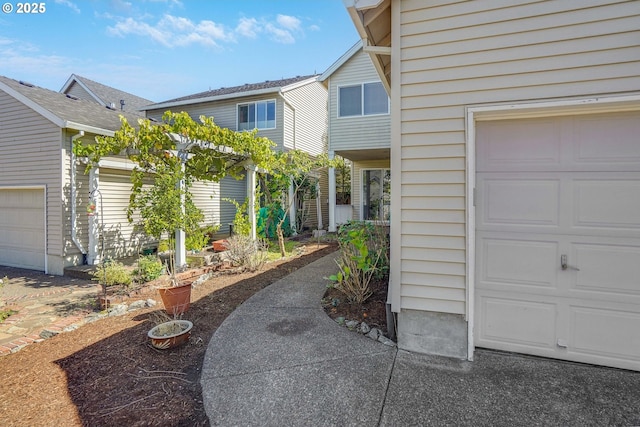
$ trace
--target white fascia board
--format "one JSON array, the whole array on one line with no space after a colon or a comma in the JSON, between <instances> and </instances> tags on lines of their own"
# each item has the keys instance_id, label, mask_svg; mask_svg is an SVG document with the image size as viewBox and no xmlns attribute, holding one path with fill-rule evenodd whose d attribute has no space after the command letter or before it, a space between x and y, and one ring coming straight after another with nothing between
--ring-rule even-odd
<instances>
[{"instance_id":1,"label":"white fascia board","mask_svg":"<svg viewBox=\"0 0 640 427\"><path fill-rule=\"evenodd\" d=\"M363 44L362 40L360 40L356 43L345 53L336 61L323 73L318 77L318 81L322 82L326 80L352 57L361 49Z\"/></svg>"},{"instance_id":2,"label":"white fascia board","mask_svg":"<svg viewBox=\"0 0 640 427\"><path fill-rule=\"evenodd\" d=\"M155 104L144 107L146 111L162 109L172 107L196 104L211 102L230 99L254 96L272 93L277 93L281 90L278 86L272 88L262 89L251 91L241 92L237 92L230 94L192 99L180 101Z\"/></svg>"},{"instance_id":3,"label":"white fascia board","mask_svg":"<svg viewBox=\"0 0 640 427\"><path fill-rule=\"evenodd\" d=\"M115 131L104 129L82 124L69 121L65 121L62 127L80 131L83 131L99 135L107 136L111 137L115 135Z\"/></svg>"},{"instance_id":4,"label":"white fascia board","mask_svg":"<svg viewBox=\"0 0 640 427\"><path fill-rule=\"evenodd\" d=\"M279 92L282 93L301 87L314 82L318 81L318 77L316 76L289 85L281 87Z\"/></svg>"},{"instance_id":5,"label":"white fascia board","mask_svg":"<svg viewBox=\"0 0 640 427\"><path fill-rule=\"evenodd\" d=\"M352 7L359 10L369 9L374 8L380 5L384 0L343 0L343 3L346 8Z\"/></svg>"},{"instance_id":6,"label":"white fascia board","mask_svg":"<svg viewBox=\"0 0 640 427\"><path fill-rule=\"evenodd\" d=\"M61 128L65 128L65 121L61 118L54 114L37 103L4 83L0 82L0 89L18 101L22 103L53 123Z\"/></svg>"},{"instance_id":7,"label":"white fascia board","mask_svg":"<svg viewBox=\"0 0 640 427\"><path fill-rule=\"evenodd\" d=\"M103 158L98 163L98 168L105 168L119 170L131 171L135 169L137 165L129 160L112 159L108 158Z\"/></svg>"}]
</instances>

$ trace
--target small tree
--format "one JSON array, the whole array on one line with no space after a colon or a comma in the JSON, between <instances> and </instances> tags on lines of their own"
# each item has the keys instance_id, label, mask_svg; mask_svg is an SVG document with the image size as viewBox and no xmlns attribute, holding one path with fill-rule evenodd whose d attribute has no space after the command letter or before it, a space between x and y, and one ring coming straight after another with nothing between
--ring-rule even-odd
<instances>
[{"instance_id":1,"label":"small tree","mask_svg":"<svg viewBox=\"0 0 640 427\"><path fill-rule=\"evenodd\" d=\"M270 193L270 197L275 201L279 202L283 207L284 215L276 220L276 232L278 239L280 251L282 257L286 256L284 237L283 225L295 202L295 195L299 195L303 197L301 189L307 189L314 178L313 171L331 166L334 163L325 155L313 156L301 150L291 150L289 151L277 153L276 160L272 169L272 173L266 176ZM287 198L289 185L293 186L294 199Z\"/></svg>"}]
</instances>

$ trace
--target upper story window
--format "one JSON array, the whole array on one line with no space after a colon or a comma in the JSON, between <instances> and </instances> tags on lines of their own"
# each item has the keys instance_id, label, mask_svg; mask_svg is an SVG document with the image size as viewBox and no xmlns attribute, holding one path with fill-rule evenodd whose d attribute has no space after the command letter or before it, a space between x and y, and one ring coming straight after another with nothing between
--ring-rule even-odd
<instances>
[{"instance_id":1,"label":"upper story window","mask_svg":"<svg viewBox=\"0 0 640 427\"><path fill-rule=\"evenodd\" d=\"M366 83L357 85L343 86L338 88L339 96L338 117L344 117L370 115L376 115L389 114L389 98L381 82L375 82L373 83Z\"/></svg>"},{"instance_id":2,"label":"upper story window","mask_svg":"<svg viewBox=\"0 0 640 427\"><path fill-rule=\"evenodd\" d=\"M276 107L275 100L269 100L267 101L263 101L238 105L238 131L258 129L275 129L276 125L275 119L276 113Z\"/></svg>"}]
</instances>

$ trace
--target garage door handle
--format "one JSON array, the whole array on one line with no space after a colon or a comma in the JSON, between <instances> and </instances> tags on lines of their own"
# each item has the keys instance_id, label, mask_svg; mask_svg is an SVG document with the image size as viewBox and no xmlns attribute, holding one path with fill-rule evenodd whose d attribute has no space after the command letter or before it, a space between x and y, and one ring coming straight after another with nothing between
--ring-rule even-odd
<instances>
[{"instance_id":1,"label":"garage door handle","mask_svg":"<svg viewBox=\"0 0 640 427\"><path fill-rule=\"evenodd\" d=\"M572 266L568 265L567 261L568 259L567 255L563 254L562 256L561 254L561 266L562 270L566 270L569 269L577 271L579 271L579 268Z\"/></svg>"}]
</instances>

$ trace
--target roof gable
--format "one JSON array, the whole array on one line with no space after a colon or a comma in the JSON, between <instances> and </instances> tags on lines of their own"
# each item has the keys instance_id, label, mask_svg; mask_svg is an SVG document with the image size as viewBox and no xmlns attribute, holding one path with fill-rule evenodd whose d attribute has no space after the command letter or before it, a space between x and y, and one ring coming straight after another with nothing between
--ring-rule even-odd
<instances>
[{"instance_id":1,"label":"roof gable","mask_svg":"<svg viewBox=\"0 0 640 427\"><path fill-rule=\"evenodd\" d=\"M59 92L68 94L71 88L76 84L80 86L93 99L98 103L104 106L112 106L117 109L125 111L134 112L141 111L143 107L153 103L152 101L112 87L100 83L78 75L72 74ZM124 101L124 105L121 105L121 101Z\"/></svg>"},{"instance_id":2,"label":"roof gable","mask_svg":"<svg viewBox=\"0 0 640 427\"><path fill-rule=\"evenodd\" d=\"M361 50L363 45L362 40L359 40L324 72L318 77L318 81L323 82L325 81L340 68Z\"/></svg>"},{"instance_id":3,"label":"roof gable","mask_svg":"<svg viewBox=\"0 0 640 427\"><path fill-rule=\"evenodd\" d=\"M61 128L71 128L81 130L88 130L101 134L111 134L121 127L120 115L124 115L132 125L137 124L137 120L144 116L125 112L112 110L90 101L75 98L70 96L6 77L0 75L0 89L46 118Z\"/></svg>"}]
</instances>

